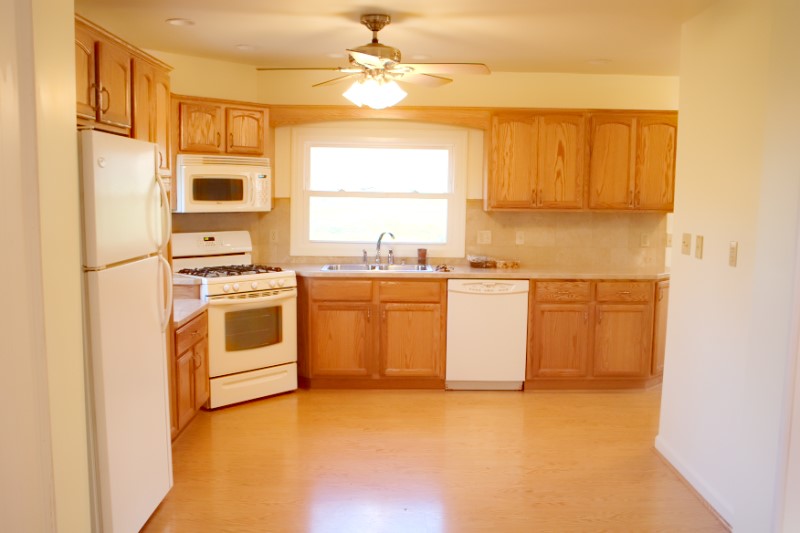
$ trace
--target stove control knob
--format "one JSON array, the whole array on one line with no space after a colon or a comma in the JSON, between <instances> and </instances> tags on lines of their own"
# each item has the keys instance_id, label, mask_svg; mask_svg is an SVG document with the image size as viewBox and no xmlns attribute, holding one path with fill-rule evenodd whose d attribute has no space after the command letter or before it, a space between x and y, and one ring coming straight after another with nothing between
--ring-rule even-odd
<instances>
[{"instance_id":1,"label":"stove control knob","mask_svg":"<svg viewBox=\"0 0 800 533\"><path fill-rule=\"evenodd\" d=\"M270 287L275 288L277 287L277 283L276 280L270 280L269 283Z\"/></svg>"},{"instance_id":2,"label":"stove control knob","mask_svg":"<svg viewBox=\"0 0 800 533\"><path fill-rule=\"evenodd\" d=\"M231 288L232 287L228 284L224 284L223 287L223 291L227 293L228 292L230 292Z\"/></svg>"},{"instance_id":3,"label":"stove control knob","mask_svg":"<svg viewBox=\"0 0 800 533\"><path fill-rule=\"evenodd\" d=\"M233 289L234 291L238 291L240 287L239 283L234 283L233 285Z\"/></svg>"},{"instance_id":4,"label":"stove control knob","mask_svg":"<svg viewBox=\"0 0 800 533\"><path fill-rule=\"evenodd\" d=\"M253 289L257 289L258 287L258 282L256 281L252 281L251 284L251 288Z\"/></svg>"},{"instance_id":5,"label":"stove control knob","mask_svg":"<svg viewBox=\"0 0 800 533\"><path fill-rule=\"evenodd\" d=\"M284 279L280 279L278 280L278 284L280 287L284 287L286 280Z\"/></svg>"}]
</instances>

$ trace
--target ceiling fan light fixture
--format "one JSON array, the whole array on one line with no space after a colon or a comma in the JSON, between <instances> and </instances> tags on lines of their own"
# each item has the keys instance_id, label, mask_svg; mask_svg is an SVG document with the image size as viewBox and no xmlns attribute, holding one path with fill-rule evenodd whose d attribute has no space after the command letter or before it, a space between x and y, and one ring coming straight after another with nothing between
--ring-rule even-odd
<instances>
[{"instance_id":1,"label":"ceiling fan light fixture","mask_svg":"<svg viewBox=\"0 0 800 533\"><path fill-rule=\"evenodd\" d=\"M368 77L362 80L359 80L353 83L348 90L343 93L343 96L359 107L365 105L374 109L383 109L394 106L405 98L408 94L393 80L386 80L383 78Z\"/></svg>"}]
</instances>

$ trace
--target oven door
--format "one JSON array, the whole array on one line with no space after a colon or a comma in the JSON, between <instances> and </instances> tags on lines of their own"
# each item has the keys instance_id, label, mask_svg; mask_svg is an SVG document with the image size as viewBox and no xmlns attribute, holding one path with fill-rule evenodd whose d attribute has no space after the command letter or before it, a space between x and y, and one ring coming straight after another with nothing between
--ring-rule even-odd
<instances>
[{"instance_id":1,"label":"oven door","mask_svg":"<svg viewBox=\"0 0 800 533\"><path fill-rule=\"evenodd\" d=\"M211 378L297 361L296 288L291 288L239 295L212 297L209 301L208 311L209 323L209 374Z\"/></svg>"}]
</instances>

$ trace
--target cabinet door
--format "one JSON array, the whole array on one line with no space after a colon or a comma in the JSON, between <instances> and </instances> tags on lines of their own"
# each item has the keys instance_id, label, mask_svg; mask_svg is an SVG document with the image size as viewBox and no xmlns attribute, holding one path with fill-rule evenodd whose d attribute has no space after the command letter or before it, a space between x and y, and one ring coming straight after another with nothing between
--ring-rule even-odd
<instances>
[{"instance_id":1,"label":"cabinet door","mask_svg":"<svg viewBox=\"0 0 800 533\"><path fill-rule=\"evenodd\" d=\"M582 208L584 204L584 188L583 183L584 115L546 115L539 118L538 135L538 163L536 201L537 206L543 208Z\"/></svg>"},{"instance_id":2,"label":"cabinet door","mask_svg":"<svg viewBox=\"0 0 800 533\"><path fill-rule=\"evenodd\" d=\"M95 39L93 34L82 26L76 24L75 31L75 48L77 116L82 118L91 119L96 119L96 62Z\"/></svg>"},{"instance_id":3,"label":"cabinet door","mask_svg":"<svg viewBox=\"0 0 800 533\"><path fill-rule=\"evenodd\" d=\"M537 123L534 116L526 114L496 115L492 121L491 154L491 163L488 192L489 196L489 207L494 208L530 208L536 206L536 178L537 156L536 150L537 136Z\"/></svg>"},{"instance_id":4,"label":"cabinet door","mask_svg":"<svg viewBox=\"0 0 800 533\"><path fill-rule=\"evenodd\" d=\"M589 208L625 209L633 207L635 154L635 118L627 115L593 115L590 120Z\"/></svg>"},{"instance_id":5,"label":"cabinet door","mask_svg":"<svg viewBox=\"0 0 800 533\"><path fill-rule=\"evenodd\" d=\"M667 316L669 297L669 281L662 281L657 284L656 292L653 351L652 370L651 368L652 375L660 375L663 373L665 354L665 347L667 324Z\"/></svg>"},{"instance_id":6,"label":"cabinet door","mask_svg":"<svg viewBox=\"0 0 800 533\"><path fill-rule=\"evenodd\" d=\"M175 397L176 405L178 429L179 431L185 427L195 414L196 410L194 399L194 368L195 362L193 349L190 349L185 352L181 353L177 359L176 366L176 393Z\"/></svg>"},{"instance_id":7,"label":"cabinet door","mask_svg":"<svg viewBox=\"0 0 800 533\"><path fill-rule=\"evenodd\" d=\"M386 303L380 305L381 315L381 339L380 352L381 372L382 376L417 377L442 377L444 348L443 343L443 332L442 309L440 304L426 303Z\"/></svg>"},{"instance_id":8,"label":"cabinet door","mask_svg":"<svg viewBox=\"0 0 800 533\"><path fill-rule=\"evenodd\" d=\"M673 211L677 125L677 119L674 114L655 117L642 117L637 119L637 126L636 173L634 197L634 206L639 209Z\"/></svg>"},{"instance_id":9,"label":"cabinet door","mask_svg":"<svg viewBox=\"0 0 800 533\"><path fill-rule=\"evenodd\" d=\"M226 111L226 130L227 134L226 145L226 151L230 153L237 153L263 155L264 151L264 111L251 109L228 107Z\"/></svg>"},{"instance_id":10,"label":"cabinet door","mask_svg":"<svg viewBox=\"0 0 800 533\"><path fill-rule=\"evenodd\" d=\"M153 66L142 60L136 59L133 64L133 125L132 136L137 139L151 142L155 141L155 102L156 98L155 85L155 70Z\"/></svg>"},{"instance_id":11,"label":"cabinet door","mask_svg":"<svg viewBox=\"0 0 800 533\"><path fill-rule=\"evenodd\" d=\"M596 309L595 341L594 346L594 375L605 377L643 377L649 374L652 336L652 316L651 305L629 304L597 304Z\"/></svg>"},{"instance_id":12,"label":"cabinet door","mask_svg":"<svg viewBox=\"0 0 800 533\"><path fill-rule=\"evenodd\" d=\"M97 73L99 82L98 101L99 112L97 120L103 123L111 125L130 128L132 123L131 102L131 57L125 49L113 43L101 40L96 43L97 59Z\"/></svg>"},{"instance_id":13,"label":"cabinet door","mask_svg":"<svg viewBox=\"0 0 800 533\"><path fill-rule=\"evenodd\" d=\"M156 68L155 79L155 136L154 141L158 147L159 160L158 162L160 174L164 176L170 176L172 165L170 153L171 135L170 106L170 79L168 73L160 70Z\"/></svg>"},{"instance_id":14,"label":"cabinet door","mask_svg":"<svg viewBox=\"0 0 800 533\"><path fill-rule=\"evenodd\" d=\"M311 376L365 376L369 374L368 361L373 352L372 339L372 305L368 303L346 302L316 302L311 304L310 319L309 360Z\"/></svg>"},{"instance_id":15,"label":"cabinet door","mask_svg":"<svg viewBox=\"0 0 800 533\"><path fill-rule=\"evenodd\" d=\"M180 124L180 151L219 153L223 151L222 136L222 107L218 105L197 103L181 102L179 106Z\"/></svg>"},{"instance_id":16,"label":"cabinet door","mask_svg":"<svg viewBox=\"0 0 800 533\"><path fill-rule=\"evenodd\" d=\"M207 361L208 359L208 338L204 337L193 347L193 362L194 370L193 374L194 382L194 409L198 410L205 405L210 395L210 386Z\"/></svg>"},{"instance_id":17,"label":"cabinet door","mask_svg":"<svg viewBox=\"0 0 800 533\"><path fill-rule=\"evenodd\" d=\"M590 309L588 304L536 303L533 308L531 335L529 341L531 359L528 368L528 377L563 377L570 378L587 376L589 336L589 324Z\"/></svg>"}]
</instances>

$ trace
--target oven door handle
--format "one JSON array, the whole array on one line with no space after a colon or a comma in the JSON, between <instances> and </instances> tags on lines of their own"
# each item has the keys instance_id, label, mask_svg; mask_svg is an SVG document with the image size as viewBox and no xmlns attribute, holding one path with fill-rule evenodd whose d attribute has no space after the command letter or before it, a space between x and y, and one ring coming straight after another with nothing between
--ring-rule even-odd
<instances>
[{"instance_id":1,"label":"oven door handle","mask_svg":"<svg viewBox=\"0 0 800 533\"><path fill-rule=\"evenodd\" d=\"M283 290L279 293L266 296L248 298L228 297L224 296L220 297L211 297L208 302L209 306L232 305L252 304L273 302L277 302L283 300L292 299L297 297L297 289Z\"/></svg>"}]
</instances>

